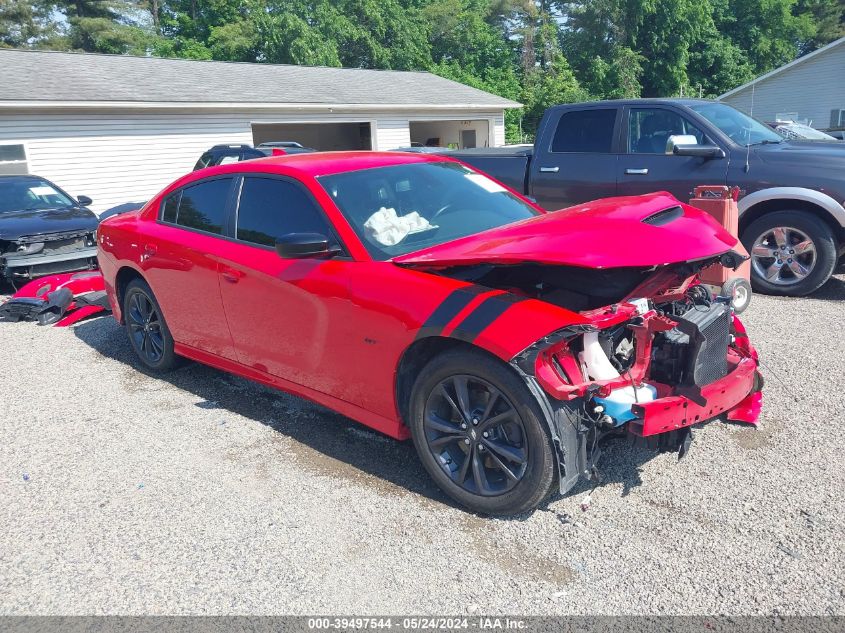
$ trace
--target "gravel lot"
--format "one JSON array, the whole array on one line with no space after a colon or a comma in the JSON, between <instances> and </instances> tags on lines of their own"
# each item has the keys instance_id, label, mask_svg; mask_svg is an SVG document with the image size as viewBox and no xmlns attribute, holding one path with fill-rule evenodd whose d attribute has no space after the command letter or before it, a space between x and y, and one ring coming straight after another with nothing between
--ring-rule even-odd
<instances>
[{"instance_id":1,"label":"gravel lot","mask_svg":"<svg viewBox=\"0 0 845 633\"><path fill-rule=\"evenodd\" d=\"M765 406L759 429L715 422L696 431L691 453L682 461L615 443L601 462L609 482L595 492L588 511L579 509L584 487L530 515L511 520L487 520L453 507L430 482L409 443L398 443L313 404L193 363L161 379L140 372L122 331L109 316L66 329L0 323L0 403L0 614L405 614L409 613L608 614L845 614L845 461L842 456L845 277L839 276L812 298L797 300L756 296L745 320L768 368Z\"/></svg>"}]
</instances>

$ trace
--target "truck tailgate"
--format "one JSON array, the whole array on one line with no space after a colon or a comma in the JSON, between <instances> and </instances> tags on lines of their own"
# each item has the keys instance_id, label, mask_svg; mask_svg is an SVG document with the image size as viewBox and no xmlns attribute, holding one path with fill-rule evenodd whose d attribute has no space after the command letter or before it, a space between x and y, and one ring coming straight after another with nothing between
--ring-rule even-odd
<instances>
[{"instance_id":1,"label":"truck tailgate","mask_svg":"<svg viewBox=\"0 0 845 633\"><path fill-rule=\"evenodd\" d=\"M510 148L480 148L447 152L446 155L461 161L489 175L500 182L525 195L528 193L528 183L529 163L533 154L533 148L520 149Z\"/></svg>"}]
</instances>

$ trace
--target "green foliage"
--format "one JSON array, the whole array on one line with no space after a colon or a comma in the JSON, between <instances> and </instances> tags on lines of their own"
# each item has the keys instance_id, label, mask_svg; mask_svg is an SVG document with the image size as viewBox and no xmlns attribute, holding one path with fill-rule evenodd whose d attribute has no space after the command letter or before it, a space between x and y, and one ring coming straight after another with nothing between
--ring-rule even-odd
<instances>
[{"instance_id":1,"label":"green foliage","mask_svg":"<svg viewBox=\"0 0 845 633\"><path fill-rule=\"evenodd\" d=\"M39 48L251 62L300 64L426 71L524 103L524 109L506 112L506 132L509 142L532 137L543 111L552 104L590 99L687 94L716 95L845 35L845 4L840 0L59 0L0 0L0 46Z\"/></svg>"},{"instance_id":2,"label":"green foliage","mask_svg":"<svg viewBox=\"0 0 845 633\"><path fill-rule=\"evenodd\" d=\"M798 0L794 12L799 15L807 15L814 26L814 35L802 42L800 53L805 54L817 49L832 41L845 36L845 3L841 0Z\"/></svg>"},{"instance_id":3,"label":"green foliage","mask_svg":"<svg viewBox=\"0 0 845 633\"><path fill-rule=\"evenodd\" d=\"M31 46L36 44L43 39L48 28L47 22L48 14L45 7L39 4L17 0L0 0L0 47L7 47L18 48Z\"/></svg>"}]
</instances>

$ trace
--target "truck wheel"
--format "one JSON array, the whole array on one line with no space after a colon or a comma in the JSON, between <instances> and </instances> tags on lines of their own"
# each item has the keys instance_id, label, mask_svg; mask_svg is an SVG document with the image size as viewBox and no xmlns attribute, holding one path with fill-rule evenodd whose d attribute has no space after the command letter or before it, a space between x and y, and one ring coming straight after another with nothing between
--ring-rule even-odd
<instances>
[{"instance_id":1,"label":"truck wheel","mask_svg":"<svg viewBox=\"0 0 845 633\"><path fill-rule=\"evenodd\" d=\"M123 311L126 324L126 329L130 344L144 366L154 372L166 372L177 366L179 358L174 353L173 340L155 296L147 283L140 279L134 279L128 285L125 292Z\"/></svg>"},{"instance_id":2,"label":"truck wheel","mask_svg":"<svg viewBox=\"0 0 845 633\"><path fill-rule=\"evenodd\" d=\"M836 242L831 228L818 217L802 211L778 211L763 215L748 226L742 234L741 241L751 256L751 281L754 291L768 294L802 296L812 293L824 284L832 275L837 259Z\"/></svg>"},{"instance_id":3,"label":"truck wheel","mask_svg":"<svg viewBox=\"0 0 845 633\"><path fill-rule=\"evenodd\" d=\"M422 463L439 487L448 495L473 511L493 515L511 515L534 509L552 490L555 474L554 451L537 402L521 379L503 363L480 352L460 350L439 355L425 367L416 381L411 395L410 426L414 443Z\"/></svg>"},{"instance_id":4,"label":"truck wheel","mask_svg":"<svg viewBox=\"0 0 845 633\"><path fill-rule=\"evenodd\" d=\"M721 292L721 296L731 298L731 306L736 314L740 314L745 311L750 303L752 294L752 289L750 283L742 278L735 278L727 281L722 287Z\"/></svg>"}]
</instances>

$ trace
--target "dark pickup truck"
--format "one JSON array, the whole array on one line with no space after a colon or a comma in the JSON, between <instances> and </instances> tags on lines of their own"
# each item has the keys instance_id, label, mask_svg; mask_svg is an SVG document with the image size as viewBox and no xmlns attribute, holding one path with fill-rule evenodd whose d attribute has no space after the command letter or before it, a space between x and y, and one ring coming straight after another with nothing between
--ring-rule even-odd
<instances>
[{"instance_id":1,"label":"dark pickup truck","mask_svg":"<svg viewBox=\"0 0 845 633\"><path fill-rule=\"evenodd\" d=\"M682 201L688 200L695 186L703 184L738 186L742 192L739 202L741 240L752 257L752 283L756 291L773 294L804 295L814 291L830 278L845 247L845 142L788 141L764 124L721 102L688 99L652 99L597 102L556 106L546 111L539 127L534 147L467 150L448 153L535 199L546 209L553 210L603 197L636 195L656 191L668 191Z\"/></svg>"}]
</instances>

